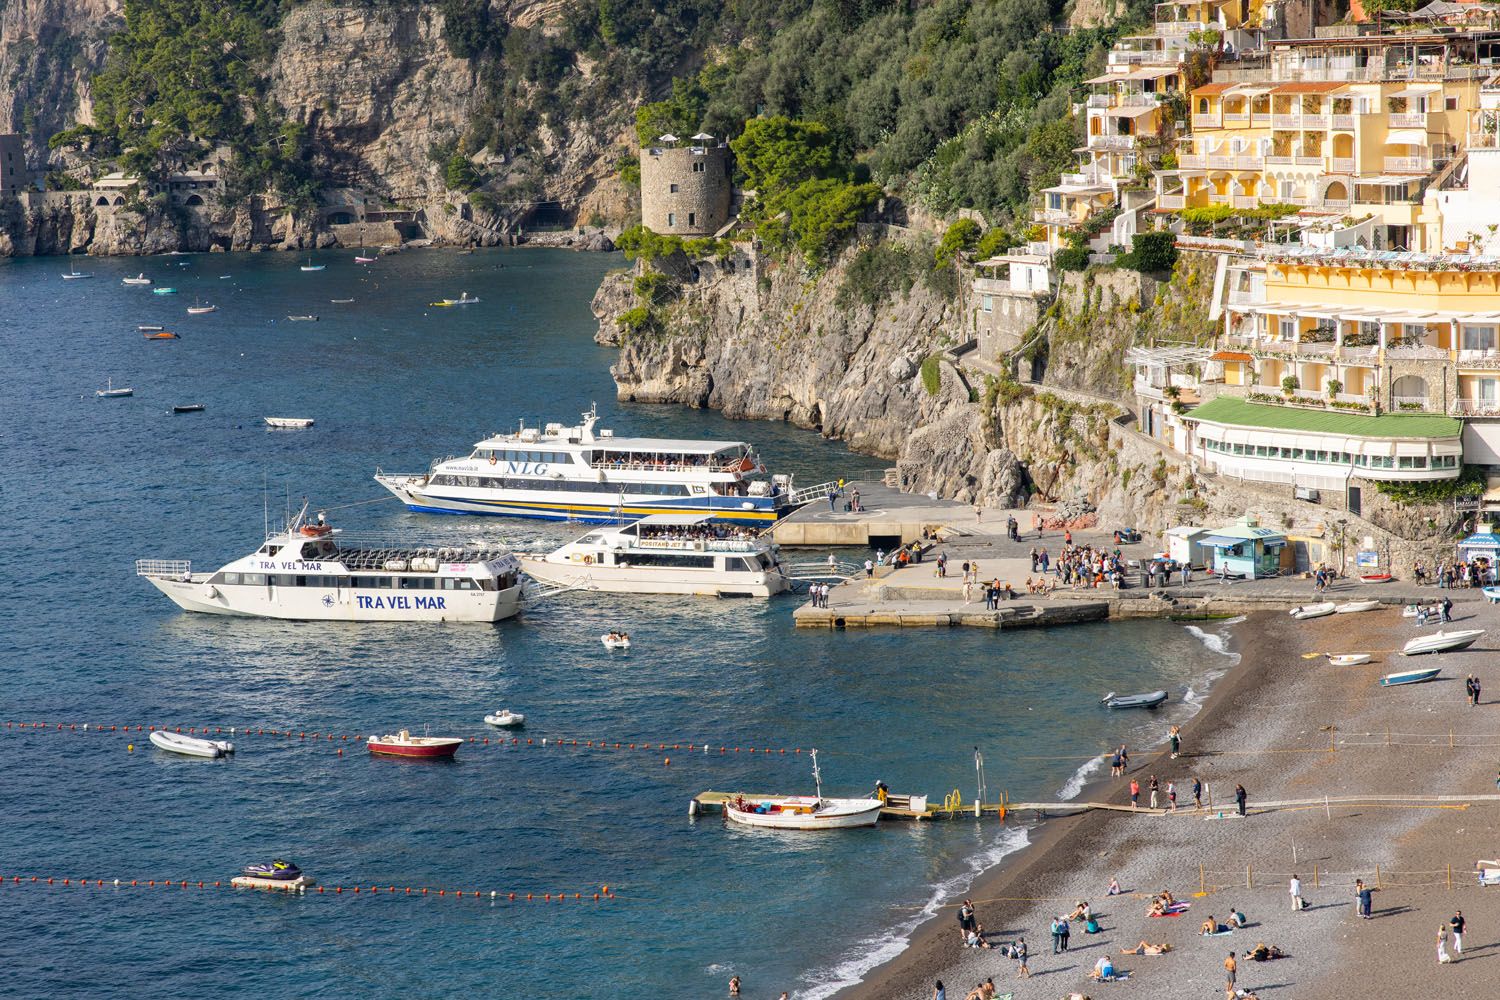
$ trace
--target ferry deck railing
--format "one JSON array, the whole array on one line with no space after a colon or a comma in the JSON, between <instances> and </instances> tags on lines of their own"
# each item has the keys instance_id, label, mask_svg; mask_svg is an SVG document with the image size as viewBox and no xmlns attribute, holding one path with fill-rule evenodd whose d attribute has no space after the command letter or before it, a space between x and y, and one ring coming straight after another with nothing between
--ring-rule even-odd
<instances>
[{"instance_id":1,"label":"ferry deck railing","mask_svg":"<svg viewBox=\"0 0 1500 1000\"><path fill-rule=\"evenodd\" d=\"M171 578L185 578L191 575L191 560L174 560L140 559L135 561L137 576Z\"/></svg>"},{"instance_id":2,"label":"ferry deck railing","mask_svg":"<svg viewBox=\"0 0 1500 1000\"><path fill-rule=\"evenodd\" d=\"M647 538L638 540L635 547L645 549L661 549L687 551L728 552L743 553L754 552L764 544L753 541L737 539L657 539Z\"/></svg>"}]
</instances>

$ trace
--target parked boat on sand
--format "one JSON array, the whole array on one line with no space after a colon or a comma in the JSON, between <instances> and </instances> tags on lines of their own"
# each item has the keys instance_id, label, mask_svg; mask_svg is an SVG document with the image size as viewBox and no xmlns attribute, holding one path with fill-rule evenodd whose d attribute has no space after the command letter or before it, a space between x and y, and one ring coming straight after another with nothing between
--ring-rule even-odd
<instances>
[{"instance_id":1,"label":"parked boat on sand","mask_svg":"<svg viewBox=\"0 0 1500 1000\"><path fill-rule=\"evenodd\" d=\"M1291 609L1290 616L1298 620L1308 620L1335 614L1338 606L1331 602L1324 602L1316 604L1301 606Z\"/></svg>"},{"instance_id":2,"label":"parked boat on sand","mask_svg":"<svg viewBox=\"0 0 1500 1000\"><path fill-rule=\"evenodd\" d=\"M1346 602L1336 606L1335 613L1340 614L1358 613L1376 610L1381 607L1381 601L1372 599Z\"/></svg>"},{"instance_id":3,"label":"parked boat on sand","mask_svg":"<svg viewBox=\"0 0 1500 1000\"><path fill-rule=\"evenodd\" d=\"M1371 661L1373 655L1366 653L1355 653L1353 654L1328 654L1327 658L1332 666L1338 667L1362 665Z\"/></svg>"},{"instance_id":4,"label":"parked boat on sand","mask_svg":"<svg viewBox=\"0 0 1500 1000\"><path fill-rule=\"evenodd\" d=\"M1481 629L1446 632L1441 631L1428 635L1420 636L1407 642L1400 652L1407 656L1463 650L1472 645L1486 631Z\"/></svg>"},{"instance_id":5,"label":"parked boat on sand","mask_svg":"<svg viewBox=\"0 0 1500 1000\"><path fill-rule=\"evenodd\" d=\"M1101 704L1111 709L1154 709L1165 703L1169 697L1168 693L1164 689L1153 692L1133 695L1118 696L1112 691L1101 699Z\"/></svg>"},{"instance_id":6,"label":"parked boat on sand","mask_svg":"<svg viewBox=\"0 0 1500 1000\"><path fill-rule=\"evenodd\" d=\"M1379 685L1383 687L1392 687L1426 682L1434 679L1439 674L1441 667L1395 673L1384 676L1379 680Z\"/></svg>"}]
</instances>

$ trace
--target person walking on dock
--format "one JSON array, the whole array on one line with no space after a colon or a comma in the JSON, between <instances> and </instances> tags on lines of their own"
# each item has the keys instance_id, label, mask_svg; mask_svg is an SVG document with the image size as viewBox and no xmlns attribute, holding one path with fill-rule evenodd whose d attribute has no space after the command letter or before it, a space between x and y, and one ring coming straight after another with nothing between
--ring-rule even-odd
<instances>
[{"instance_id":1,"label":"person walking on dock","mask_svg":"<svg viewBox=\"0 0 1500 1000\"><path fill-rule=\"evenodd\" d=\"M1194 776L1192 786L1192 792L1195 806L1195 810L1202 810L1202 799L1203 786L1200 777Z\"/></svg>"},{"instance_id":2,"label":"person walking on dock","mask_svg":"<svg viewBox=\"0 0 1500 1000\"><path fill-rule=\"evenodd\" d=\"M1466 921L1460 910L1455 912L1454 916L1450 918L1448 922L1451 929L1451 936L1455 960L1461 958L1463 950L1462 945L1462 936L1465 930Z\"/></svg>"},{"instance_id":3,"label":"person walking on dock","mask_svg":"<svg viewBox=\"0 0 1500 1000\"><path fill-rule=\"evenodd\" d=\"M1243 817L1247 815L1246 808L1247 796L1247 792L1242 784L1237 784L1235 791L1235 799L1237 806L1239 815Z\"/></svg>"},{"instance_id":4,"label":"person walking on dock","mask_svg":"<svg viewBox=\"0 0 1500 1000\"><path fill-rule=\"evenodd\" d=\"M836 511L836 502L838 494L835 489L830 488L827 495L830 513Z\"/></svg>"},{"instance_id":5,"label":"person walking on dock","mask_svg":"<svg viewBox=\"0 0 1500 1000\"><path fill-rule=\"evenodd\" d=\"M1174 814L1177 810L1177 795L1175 783L1169 780L1166 786L1166 794L1169 808Z\"/></svg>"}]
</instances>

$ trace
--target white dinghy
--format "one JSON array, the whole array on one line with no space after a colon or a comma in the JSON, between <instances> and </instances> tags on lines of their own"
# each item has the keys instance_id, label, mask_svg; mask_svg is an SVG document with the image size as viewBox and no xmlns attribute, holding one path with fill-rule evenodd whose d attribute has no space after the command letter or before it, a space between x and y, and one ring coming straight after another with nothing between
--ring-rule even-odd
<instances>
[{"instance_id":1,"label":"white dinghy","mask_svg":"<svg viewBox=\"0 0 1500 1000\"><path fill-rule=\"evenodd\" d=\"M150 742L161 750L182 755L204 758L217 758L234 752L234 746L230 741L204 739L160 730L150 733Z\"/></svg>"},{"instance_id":2,"label":"white dinghy","mask_svg":"<svg viewBox=\"0 0 1500 1000\"><path fill-rule=\"evenodd\" d=\"M1381 607L1381 602L1377 600L1358 600L1338 604L1335 609L1335 613L1339 614L1358 613L1376 610Z\"/></svg>"},{"instance_id":3,"label":"white dinghy","mask_svg":"<svg viewBox=\"0 0 1500 1000\"><path fill-rule=\"evenodd\" d=\"M1321 603L1296 607L1289 612L1290 616L1299 620L1307 620L1331 615L1336 612L1338 606L1331 602Z\"/></svg>"}]
</instances>

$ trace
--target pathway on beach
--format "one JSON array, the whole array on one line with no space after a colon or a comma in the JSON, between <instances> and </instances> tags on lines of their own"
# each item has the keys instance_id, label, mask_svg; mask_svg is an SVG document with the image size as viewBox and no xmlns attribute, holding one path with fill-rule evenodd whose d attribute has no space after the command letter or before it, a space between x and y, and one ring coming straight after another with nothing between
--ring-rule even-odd
<instances>
[{"instance_id":1,"label":"pathway on beach","mask_svg":"<svg viewBox=\"0 0 1500 1000\"><path fill-rule=\"evenodd\" d=\"M1291 958L1263 964L1240 960L1239 984L1266 997L1494 997L1500 947L1500 889L1477 888L1473 862L1500 854L1500 801L1496 801L1495 761L1500 755L1500 673L1491 668L1500 643L1500 609L1465 600L1456 613L1458 627L1486 627L1490 633L1471 651L1411 660L1391 654L1359 668L1332 668L1324 659L1303 660L1302 652L1395 648L1419 630L1393 610L1296 623L1282 614L1257 615L1238 629L1243 661L1213 692L1208 707L1185 728L1184 756L1176 762L1138 751L1130 773L1146 787L1150 775L1177 782L1180 802L1191 806L1190 777L1200 775L1220 803L1242 782L1250 793L1250 816L1212 812L1140 816L1100 813L1048 822L1035 837L1039 847L973 887L979 919L999 942L1026 935L1034 979L1017 981L1014 963L995 952L961 949L953 909L945 910L902 958L875 973L853 996L927 1000L934 977L945 979L950 997L962 997L986 975L1018 1000L1055 999L1072 991L1139 998L1222 997L1226 953L1243 953L1262 941L1283 948ZM1067 955L1051 956L1048 921L1085 898L1093 904L1105 931L1095 938L1074 932ZM1435 959L1437 929L1458 908L1471 920L1464 961L1439 968ZM1409 688L1380 689L1378 676L1419 665L1444 667L1439 681ZM1210 914L1222 922L1232 905L1246 911L1252 926L1223 937L1199 938L1197 928ZM1193 903L1186 917L1148 919L1149 895L1164 888ZM1351 887L1356 877L1379 883L1373 921L1355 918ZM1106 950L1131 977L1124 984L1091 984L1087 973ZM1108 779L1084 791L1083 799L1126 800L1124 779ZM1142 939L1173 944L1172 953L1157 958L1119 955ZM1295 871L1313 908L1293 914L1285 884ZM1462 680L1476 672L1486 684L1485 705L1469 707ZM1058 734L1057 753L1088 753L1088 733ZM1129 894L1107 899L1103 890L1116 876ZM1256 804L1287 800L1302 801L1259 812ZM1332 800L1362 796L1358 804Z\"/></svg>"}]
</instances>

